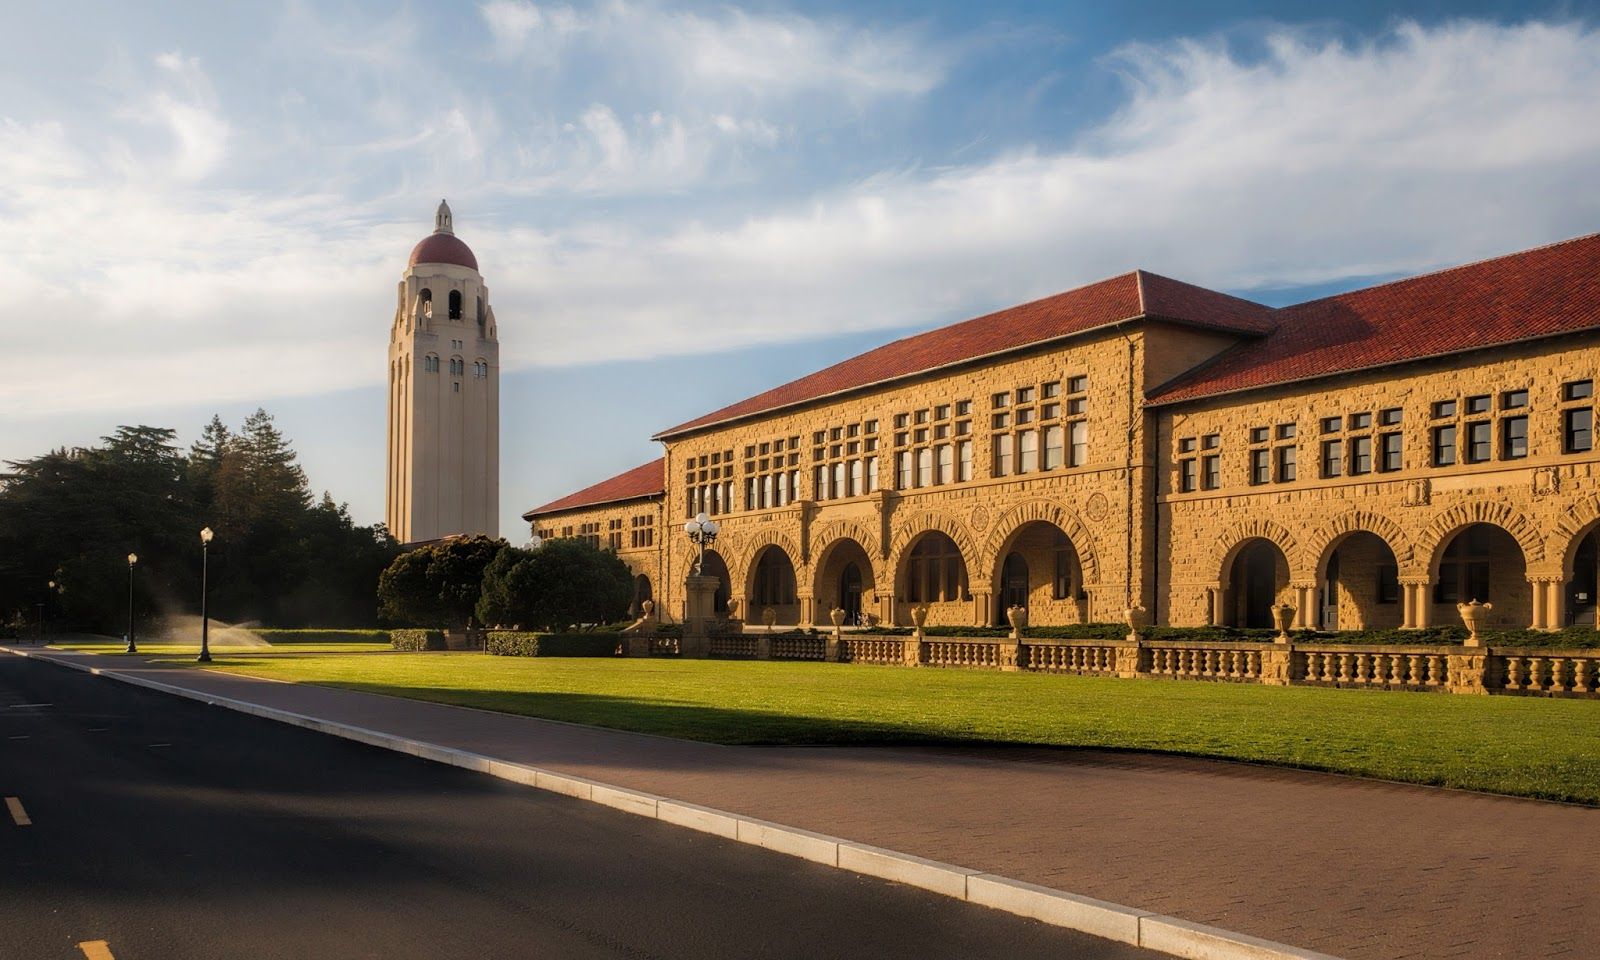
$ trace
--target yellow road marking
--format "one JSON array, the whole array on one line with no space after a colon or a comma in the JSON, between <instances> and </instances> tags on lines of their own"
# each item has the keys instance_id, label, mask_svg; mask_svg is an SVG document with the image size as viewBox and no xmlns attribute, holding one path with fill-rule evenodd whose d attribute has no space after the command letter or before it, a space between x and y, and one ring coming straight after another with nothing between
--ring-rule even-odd
<instances>
[{"instance_id":1,"label":"yellow road marking","mask_svg":"<svg viewBox=\"0 0 1600 960\"><path fill-rule=\"evenodd\" d=\"M80 942L77 946L84 954L87 960L115 960L106 940Z\"/></svg>"},{"instance_id":2,"label":"yellow road marking","mask_svg":"<svg viewBox=\"0 0 1600 960\"><path fill-rule=\"evenodd\" d=\"M18 797L7 797L5 800L6 805L13 819L18 826L26 826L31 825L31 821Z\"/></svg>"}]
</instances>

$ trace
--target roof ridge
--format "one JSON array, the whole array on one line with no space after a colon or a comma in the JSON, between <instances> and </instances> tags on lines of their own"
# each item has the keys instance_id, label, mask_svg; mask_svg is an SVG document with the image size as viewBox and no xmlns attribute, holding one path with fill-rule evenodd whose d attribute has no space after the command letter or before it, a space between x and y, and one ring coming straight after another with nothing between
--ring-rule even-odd
<instances>
[{"instance_id":1,"label":"roof ridge","mask_svg":"<svg viewBox=\"0 0 1600 960\"><path fill-rule=\"evenodd\" d=\"M1600 239L1600 232L1594 232L1507 253L1484 257L1476 260L1397 278L1370 286L1357 288L1275 308L1276 312L1282 313L1314 304L1427 279L1502 261L1550 250L1570 244Z\"/></svg>"}]
</instances>

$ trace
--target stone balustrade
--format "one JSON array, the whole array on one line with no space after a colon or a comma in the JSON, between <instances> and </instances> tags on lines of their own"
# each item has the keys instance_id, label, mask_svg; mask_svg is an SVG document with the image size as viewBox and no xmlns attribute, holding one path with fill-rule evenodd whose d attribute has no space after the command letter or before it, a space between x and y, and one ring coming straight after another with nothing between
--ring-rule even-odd
<instances>
[{"instance_id":1,"label":"stone balustrade","mask_svg":"<svg viewBox=\"0 0 1600 960\"><path fill-rule=\"evenodd\" d=\"M985 639L931 638L923 642L924 653L921 662L930 666L980 668L999 668L1001 659L999 642Z\"/></svg>"},{"instance_id":2,"label":"stone balustrade","mask_svg":"<svg viewBox=\"0 0 1600 960\"><path fill-rule=\"evenodd\" d=\"M771 655L774 660L813 660L820 661L826 659L827 641L823 636L804 636L784 635L771 638Z\"/></svg>"},{"instance_id":3,"label":"stone balustrade","mask_svg":"<svg viewBox=\"0 0 1600 960\"><path fill-rule=\"evenodd\" d=\"M1490 651L1498 669L1497 675L1499 693L1533 695L1600 696L1600 650L1548 650L1532 648L1496 648Z\"/></svg>"},{"instance_id":4,"label":"stone balustrade","mask_svg":"<svg viewBox=\"0 0 1600 960\"><path fill-rule=\"evenodd\" d=\"M887 665L901 665L904 661L904 638L869 636L852 634L845 636L840 645L840 658L848 662Z\"/></svg>"},{"instance_id":5,"label":"stone balustrade","mask_svg":"<svg viewBox=\"0 0 1600 960\"><path fill-rule=\"evenodd\" d=\"M1294 683L1339 686L1363 686L1390 689L1439 690L1449 688L1449 659L1445 648L1427 647L1356 647L1333 644L1318 645L1295 645Z\"/></svg>"},{"instance_id":6,"label":"stone balustrade","mask_svg":"<svg viewBox=\"0 0 1600 960\"><path fill-rule=\"evenodd\" d=\"M1020 665L1022 669L1039 672L1091 675L1116 674L1119 669L1118 648L1132 645L1095 641L1051 640L1026 640L1021 643Z\"/></svg>"},{"instance_id":7,"label":"stone balustrade","mask_svg":"<svg viewBox=\"0 0 1600 960\"><path fill-rule=\"evenodd\" d=\"M711 657L753 659L759 655L757 636L745 634L711 635L708 644L708 652Z\"/></svg>"}]
</instances>

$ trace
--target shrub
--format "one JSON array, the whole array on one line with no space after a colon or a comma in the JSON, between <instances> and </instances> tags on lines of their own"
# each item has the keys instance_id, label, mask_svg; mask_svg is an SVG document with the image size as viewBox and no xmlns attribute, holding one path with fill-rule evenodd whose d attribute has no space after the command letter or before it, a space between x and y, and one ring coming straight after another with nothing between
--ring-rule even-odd
<instances>
[{"instance_id":1,"label":"shrub","mask_svg":"<svg viewBox=\"0 0 1600 960\"><path fill-rule=\"evenodd\" d=\"M502 656L587 657L608 657L615 656L620 639L616 632L540 634L520 631L492 631L487 634L486 649L488 653Z\"/></svg>"},{"instance_id":2,"label":"shrub","mask_svg":"<svg viewBox=\"0 0 1600 960\"><path fill-rule=\"evenodd\" d=\"M390 643L395 650L411 652L439 650L447 649L444 633L436 629L400 629L390 631Z\"/></svg>"},{"instance_id":3,"label":"shrub","mask_svg":"<svg viewBox=\"0 0 1600 960\"><path fill-rule=\"evenodd\" d=\"M612 553L575 538L558 538L533 551L507 546L483 570L481 595L475 610L480 623L515 624L532 630L559 631L573 624L608 624L625 618L633 591L633 577L627 565Z\"/></svg>"},{"instance_id":4,"label":"shrub","mask_svg":"<svg viewBox=\"0 0 1600 960\"><path fill-rule=\"evenodd\" d=\"M382 643L391 641L391 632L386 630L366 629L251 629L250 633L273 645L341 643Z\"/></svg>"}]
</instances>

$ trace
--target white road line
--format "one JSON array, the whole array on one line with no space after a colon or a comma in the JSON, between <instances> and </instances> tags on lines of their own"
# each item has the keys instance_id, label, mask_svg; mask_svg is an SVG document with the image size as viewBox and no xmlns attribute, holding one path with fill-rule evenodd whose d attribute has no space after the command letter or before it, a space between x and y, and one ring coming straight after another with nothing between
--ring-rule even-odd
<instances>
[{"instance_id":1,"label":"white road line","mask_svg":"<svg viewBox=\"0 0 1600 960\"><path fill-rule=\"evenodd\" d=\"M155 743L147 745L150 748L160 748L169 747L173 744L169 743Z\"/></svg>"},{"instance_id":2,"label":"white road line","mask_svg":"<svg viewBox=\"0 0 1600 960\"><path fill-rule=\"evenodd\" d=\"M107 942L100 940L81 942L77 944L87 960L115 960Z\"/></svg>"},{"instance_id":3,"label":"white road line","mask_svg":"<svg viewBox=\"0 0 1600 960\"><path fill-rule=\"evenodd\" d=\"M18 797L6 797L5 802L12 818L18 826L29 826L32 822Z\"/></svg>"},{"instance_id":4,"label":"white road line","mask_svg":"<svg viewBox=\"0 0 1600 960\"><path fill-rule=\"evenodd\" d=\"M54 705L51 703L24 703L20 704L13 704L7 705L11 708L35 708L50 707Z\"/></svg>"},{"instance_id":5,"label":"white road line","mask_svg":"<svg viewBox=\"0 0 1600 960\"><path fill-rule=\"evenodd\" d=\"M7 737L10 740L24 740L29 739L29 735L15 735Z\"/></svg>"}]
</instances>

